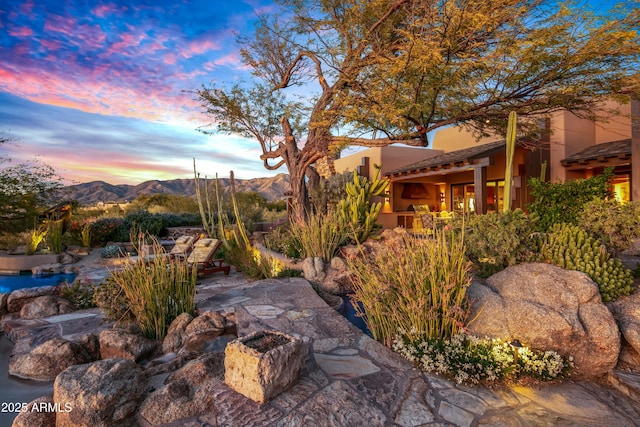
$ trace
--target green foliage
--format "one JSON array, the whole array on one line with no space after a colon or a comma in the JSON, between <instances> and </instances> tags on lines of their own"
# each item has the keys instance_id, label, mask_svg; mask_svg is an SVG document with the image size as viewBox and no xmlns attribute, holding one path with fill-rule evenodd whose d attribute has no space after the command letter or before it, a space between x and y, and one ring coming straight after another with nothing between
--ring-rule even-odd
<instances>
[{"instance_id":1,"label":"green foliage","mask_svg":"<svg viewBox=\"0 0 640 427\"><path fill-rule=\"evenodd\" d=\"M353 299L362 303L364 312L355 304L356 312L363 317L374 338L389 346L399 332L402 337L412 341L424 338L431 339L447 339L458 333L466 321L468 314L467 302L465 298L466 290L470 283L469 264L465 257L462 236L446 235L440 230L433 239L420 239L406 235L401 243L383 245L370 255L348 260L350 269L353 273L352 280L354 291Z\"/></svg>"},{"instance_id":2,"label":"green foliage","mask_svg":"<svg viewBox=\"0 0 640 427\"><path fill-rule=\"evenodd\" d=\"M110 241L128 241L128 232L124 233L123 218L104 217L97 220L91 224L91 231L92 241L94 244L103 245Z\"/></svg>"},{"instance_id":3,"label":"green foliage","mask_svg":"<svg viewBox=\"0 0 640 427\"><path fill-rule=\"evenodd\" d=\"M633 288L633 278L630 271L617 259L612 258L599 241L590 236L587 232L579 227L567 224L556 224L551 229L542 248L541 252L547 261L566 269L581 271L589 275L598 286L603 302L615 301L619 296L631 294Z\"/></svg>"},{"instance_id":4,"label":"green foliage","mask_svg":"<svg viewBox=\"0 0 640 427\"><path fill-rule=\"evenodd\" d=\"M383 195L389 184L389 179L380 179L380 167L376 167L376 174L373 180L358 175L356 171L353 172L353 182L346 183L346 197L340 200L337 207L340 220L343 225L354 234L356 242L364 242L374 230L380 228L380 224L376 224L377 217L382 205L380 202L372 203L372 198Z\"/></svg>"},{"instance_id":5,"label":"green foliage","mask_svg":"<svg viewBox=\"0 0 640 427\"><path fill-rule=\"evenodd\" d=\"M166 227L165 219L163 215L159 214L153 214L147 211L139 210L127 214L123 221L123 227L125 232L130 233L135 229L139 232L151 235L152 236L160 236L162 232Z\"/></svg>"},{"instance_id":6,"label":"green foliage","mask_svg":"<svg viewBox=\"0 0 640 427\"><path fill-rule=\"evenodd\" d=\"M595 198L605 198L609 195L608 184L613 172L613 168L607 168L603 174L584 179L569 181L562 183L553 183L541 181L535 177L530 180L529 184L534 201L529 206L529 212L536 221L536 227L538 231L547 232L554 224L565 223L577 225L579 216L582 214L585 204Z\"/></svg>"},{"instance_id":7,"label":"green foliage","mask_svg":"<svg viewBox=\"0 0 640 427\"><path fill-rule=\"evenodd\" d=\"M49 248L52 252L56 254L60 254L63 248L62 239L63 225L63 221L48 221L46 224L47 231L46 236L46 241Z\"/></svg>"},{"instance_id":8,"label":"green foliage","mask_svg":"<svg viewBox=\"0 0 640 427\"><path fill-rule=\"evenodd\" d=\"M101 249L101 257L104 258L116 258L122 255L121 248L117 245L113 244L109 244L107 245Z\"/></svg>"},{"instance_id":9,"label":"green foliage","mask_svg":"<svg viewBox=\"0 0 640 427\"><path fill-rule=\"evenodd\" d=\"M64 282L58 286L58 295L72 302L77 309L86 309L96 307L96 305L93 298L96 286L88 282L78 279L71 284Z\"/></svg>"},{"instance_id":10,"label":"green foliage","mask_svg":"<svg viewBox=\"0 0 640 427\"><path fill-rule=\"evenodd\" d=\"M619 203L615 198L602 199L604 198L597 198L585 204L582 212L578 219L578 224L593 236L601 241L607 248L607 250L615 256L632 245L634 239L640 237L640 202Z\"/></svg>"},{"instance_id":11,"label":"green foliage","mask_svg":"<svg viewBox=\"0 0 640 427\"><path fill-rule=\"evenodd\" d=\"M454 379L458 384L463 383L476 384L483 381L487 382L500 380L513 374L525 375L542 380L547 380L559 378L565 375L573 365L572 359L565 360L557 353L553 351L540 352L524 347L513 349L508 342L497 339L479 338L461 333L445 340L435 339L419 339L411 340L400 336L396 338L393 344L393 349L425 372L444 375Z\"/></svg>"},{"instance_id":12,"label":"green foliage","mask_svg":"<svg viewBox=\"0 0 640 427\"><path fill-rule=\"evenodd\" d=\"M123 289L113 277L109 277L106 281L95 287L93 295L93 304L101 309L110 321L136 320L129 307L128 299Z\"/></svg>"},{"instance_id":13,"label":"green foliage","mask_svg":"<svg viewBox=\"0 0 640 427\"><path fill-rule=\"evenodd\" d=\"M295 223L291 224L290 232L296 242L293 246L302 248L300 255L301 258L316 257L321 257L325 262L329 262L337 253L339 248L348 242L353 233L341 224L339 215L335 210L331 209L326 214L316 213L310 214L306 224Z\"/></svg>"},{"instance_id":14,"label":"green foliage","mask_svg":"<svg viewBox=\"0 0 640 427\"><path fill-rule=\"evenodd\" d=\"M196 201L193 197L189 196L162 193L161 194L141 195L131 202L130 206L131 210L144 210L156 213L174 213L178 214L182 213L193 214L198 214L198 206Z\"/></svg>"},{"instance_id":15,"label":"green foliage","mask_svg":"<svg viewBox=\"0 0 640 427\"><path fill-rule=\"evenodd\" d=\"M34 254L38 249L41 243L45 241L45 238L48 231L46 228L36 228L30 233L29 238L26 245L26 254L29 255Z\"/></svg>"},{"instance_id":16,"label":"green foliage","mask_svg":"<svg viewBox=\"0 0 640 427\"><path fill-rule=\"evenodd\" d=\"M246 278L250 280L257 280L278 277L283 268L282 263L275 258L268 256L252 245L245 245L233 240L226 251L226 255L228 262L236 267L238 271L241 271Z\"/></svg>"},{"instance_id":17,"label":"green foliage","mask_svg":"<svg viewBox=\"0 0 640 427\"><path fill-rule=\"evenodd\" d=\"M482 215L470 215L466 217L455 218L452 222L452 228L459 233L464 226L465 246L465 253L469 260L473 262L476 274L482 277L488 277L509 266L522 262L529 262L536 259L536 245L533 240L534 232L534 225L522 210L517 210L500 213L495 212Z\"/></svg>"},{"instance_id":18,"label":"green foliage","mask_svg":"<svg viewBox=\"0 0 640 427\"><path fill-rule=\"evenodd\" d=\"M284 255L292 259L299 259L303 250L302 246L299 240L295 238L287 227L283 226L280 226L273 229L264 235L264 243L267 248L273 251Z\"/></svg>"},{"instance_id":19,"label":"green foliage","mask_svg":"<svg viewBox=\"0 0 640 427\"><path fill-rule=\"evenodd\" d=\"M346 171L341 173L337 173L327 178L321 178L319 184L309 189L309 197L312 205L316 211L325 212L328 206L334 206L346 197L346 186L354 181L352 172Z\"/></svg>"},{"instance_id":20,"label":"green foliage","mask_svg":"<svg viewBox=\"0 0 640 427\"><path fill-rule=\"evenodd\" d=\"M157 256L149 264L143 261L127 264L121 269L112 272L111 277L123 291L127 300L127 306L135 318L145 336L154 339L161 339L165 336L171 322L179 315L184 312L193 314L195 307L195 295L197 276L197 266L188 264L185 260L176 259L170 260ZM162 249L158 242L154 241L153 253L161 253Z\"/></svg>"}]
</instances>

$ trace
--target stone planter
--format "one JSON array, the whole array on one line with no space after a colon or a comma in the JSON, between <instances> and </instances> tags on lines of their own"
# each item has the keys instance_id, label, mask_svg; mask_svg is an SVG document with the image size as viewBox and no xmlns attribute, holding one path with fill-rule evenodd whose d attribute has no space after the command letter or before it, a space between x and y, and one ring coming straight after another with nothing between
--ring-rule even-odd
<instances>
[{"instance_id":1,"label":"stone planter","mask_svg":"<svg viewBox=\"0 0 640 427\"><path fill-rule=\"evenodd\" d=\"M227 344L225 352L225 382L230 388L259 403L264 403L293 386L299 379L308 350L308 344L299 336L295 336L272 330L262 330L237 339Z\"/></svg>"}]
</instances>

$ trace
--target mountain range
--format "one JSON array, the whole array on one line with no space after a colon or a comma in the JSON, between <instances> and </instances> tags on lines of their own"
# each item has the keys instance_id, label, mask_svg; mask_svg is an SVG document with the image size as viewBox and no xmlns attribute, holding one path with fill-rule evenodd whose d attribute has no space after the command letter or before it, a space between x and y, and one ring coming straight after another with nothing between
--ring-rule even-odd
<instances>
[{"instance_id":1,"label":"mountain range","mask_svg":"<svg viewBox=\"0 0 640 427\"><path fill-rule=\"evenodd\" d=\"M101 181L96 181L64 187L65 198L77 200L81 205L90 206L102 202L106 203L113 202L121 203L133 200L142 195L149 195L161 193L166 194L173 194L190 196L195 195L195 179L175 179L173 180L154 180L146 181L137 185L130 185L124 184L114 185ZM255 191L270 201L285 199L284 193L290 189L288 174L279 174L273 177L256 178L243 180L235 179L237 192L248 192ZM229 189L229 178L220 178L219 183L222 188Z\"/></svg>"}]
</instances>

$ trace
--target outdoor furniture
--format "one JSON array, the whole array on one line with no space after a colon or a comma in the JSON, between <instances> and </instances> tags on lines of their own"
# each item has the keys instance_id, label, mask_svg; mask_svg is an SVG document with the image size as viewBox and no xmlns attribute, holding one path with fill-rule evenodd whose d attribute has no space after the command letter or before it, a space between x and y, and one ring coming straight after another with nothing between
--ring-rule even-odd
<instances>
[{"instance_id":1,"label":"outdoor furniture","mask_svg":"<svg viewBox=\"0 0 640 427\"><path fill-rule=\"evenodd\" d=\"M210 274L221 271L228 275L230 271L230 266L223 263L223 259L214 259L216 252L221 248L222 243L219 239L204 238L195 242L193 248L186 261L191 265L196 264L197 266L198 275L203 275Z\"/></svg>"},{"instance_id":2,"label":"outdoor furniture","mask_svg":"<svg viewBox=\"0 0 640 427\"><path fill-rule=\"evenodd\" d=\"M193 249L195 243L198 239L198 236L188 235L184 235L176 239L174 247L170 251L169 255L171 259L185 259L189 256Z\"/></svg>"}]
</instances>

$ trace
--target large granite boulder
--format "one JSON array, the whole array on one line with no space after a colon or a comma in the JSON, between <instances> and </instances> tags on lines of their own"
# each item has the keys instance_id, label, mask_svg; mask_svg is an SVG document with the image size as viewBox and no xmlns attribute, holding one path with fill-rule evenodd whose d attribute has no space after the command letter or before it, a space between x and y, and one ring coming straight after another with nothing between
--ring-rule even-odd
<instances>
[{"instance_id":1,"label":"large granite boulder","mask_svg":"<svg viewBox=\"0 0 640 427\"><path fill-rule=\"evenodd\" d=\"M57 289L53 286L43 286L45 287L29 288L16 290L11 293L7 299L7 309L9 313L20 312L23 306L27 303L41 296L50 295L54 295Z\"/></svg>"},{"instance_id":2,"label":"large granite boulder","mask_svg":"<svg viewBox=\"0 0 640 427\"><path fill-rule=\"evenodd\" d=\"M131 360L127 359L107 359L87 364L73 366L60 373L54 383L54 403L63 406L70 403L72 410L68 412L58 412L56 418L56 427L129 427L136 424L134 420L135 411L144 398L147 386L141 367Z\"/></svg>"},{"instance_id":3,"label":"large granite boulder","mask_svg":"<svg viewBox=\"0 0 640 427\"><path fill-rule=\"evenodd\" d=\"M317 283L322 291L335 295L344 295L352 292L352 285L349 279L350 273L347 261L341 257L333 257L330 263L324 263L322 257L310 257L302 261L302 267L304 276L308 281Z\"/></svg>"},{"instance_id":4,"label":"large granite boulder","mask_svg":"<svg viewBox=\"0 0 640 427\"><path fill-rule=\"evenodd\" d=\"M99 350L101 359L120 358L125 358L137 362L152 356L159 347L159 342L147 339L140 335L126 331L117 329L102 330L99 335Z\"/></svg>"},{"instance_id":5,"label":"large granite boulder","mask_svg":"<svg viewBox=\"0 0 640 427\"><path fill-rule=\"evenodd\" d=\"M182 313L175 318L170 325L162 344L162 352L164 353L177 352L186 340L187 334L185 330L187 326L193 320L193 316L188 313Z\"/></svg>"},{"instance_id":6,"label":"large granite boulder","mask_svg":"<svg viewBox=\"0 0 640 427\"><path fill-rule=\"evenodd\" d=\"M11 427L52 427L56 425L56 414L58 411L69 410L73 409L69 406L56 408L53 403L53 396L51 395L39 397L28 403L24 411L22 411L17 415L12 424Z\"/></svg>"},{"instance_id":7,"label":"large granite boulder","mask_svg":"<svg viewBox=\"0 0 640 427\"><path fill-rule=\"evenodd\" d=\"M622 346L619 358L619 368L636 370L640 369L640 291L636 290L636 292L628 296L622 296L616 301L607 304L617 322L622 335Z\"/></svg>"},{"instance_id":8,"label":"large granite boulder","mask_svg":"<svg viewBox=\"0 0 640 427\"><path fill-rule=\"evenodd\" d=\"M62 314L66 314L75 311L74 305L69 301L63 298L59 298L51 295L44 295L46 296L41 296L29 301L23 305L20 311L20 316L25 319L38 319Z\"/></svg>"},{"instance_id":9,"label":"large granite boulder","mask_svg":"<svg viewBox=\"0 0 640 427\"><path fill-rule=\"evenodd\" d=\"M7 301L10 294L11 293L0 293L0 316L4 315L4 314L8 313L7 306Z\"/></svg>"},{"instance_id":10,"label":"large granite boulder","mask_svg":"<svg viewBox=\"0 0 640 427\"><path fill-rule=\"evenodd\" d=\"M9 358L9 374L21 378L42 381L50 381L55 379L58 374L70 366L87 363L93 360L89 354L82 345L62 338L54 338L43 343L29 352L20 354L12 354Z\"/></svg>"},{"instance_id":11,"label":"large granite boulder","mask_svg":"<svg viewBox=\"0 0 640 427\"><path fill-rule=\"evenodd\" d=\"M595 377L608 372L616 366L620 349L620 334L614 318L602 301L596 284L583 272L565 270L550 264L532 263L512 266L488 278L485 284L475 278L466 293L472 301L471 323L468 328L474 335L505 339L517 339L530 348L538 350L553 350L566 357L572 356L575 364L575 377Z\"/></svg>"},{"instance_id":12,"label":"large granite boulder","mask_svg":"<svg viewBox=\"0 0 640 427\"><path fill-rule=\"evenodd\" d=\"M156 426L164 424L203 413L213 405L212 398L213 389L224 381L224 353L206 353L191 361L168 377L163 386L149 395L141 405L139 411L140 416L150 424Z\"/></svg>"}]
</instances>

